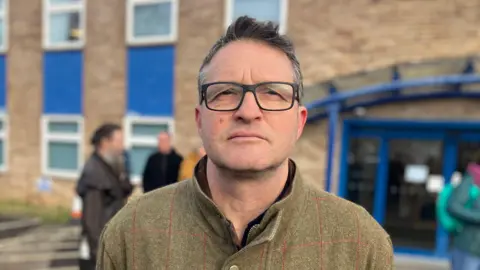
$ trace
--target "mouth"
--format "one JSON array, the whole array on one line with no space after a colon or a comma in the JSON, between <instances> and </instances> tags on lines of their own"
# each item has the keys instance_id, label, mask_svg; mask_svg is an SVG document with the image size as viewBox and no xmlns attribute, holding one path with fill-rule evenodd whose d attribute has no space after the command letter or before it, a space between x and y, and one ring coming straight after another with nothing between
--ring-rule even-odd
<instances>
[{"instance_id":1,"label":"mouth","mask_svg":"<svg viewBox=\"0 0 480 270\"><path fill-rule=\"evenodd\" d=\"M266 140L265 137L255 133L251 133L239 132L238 133L234 133L229 136L228 139L229 140L242 141L249 141L262 140Z\"/></svg>"}]
</instances>

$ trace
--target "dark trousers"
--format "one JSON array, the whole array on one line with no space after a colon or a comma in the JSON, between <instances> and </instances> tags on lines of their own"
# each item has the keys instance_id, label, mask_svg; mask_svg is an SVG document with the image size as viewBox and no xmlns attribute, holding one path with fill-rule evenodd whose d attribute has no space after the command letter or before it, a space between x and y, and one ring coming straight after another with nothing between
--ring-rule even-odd
<instances>
[{"instance_id":1,"label":"dark trousers","mask_svg":"<svg viewBox=\"0 0 480 270\"><path fill-rule=\"evenodd\" d=\"M84 260L80 259L79 262L79 270L95 270L95 260Z\"/></svg>"}]
</instances>

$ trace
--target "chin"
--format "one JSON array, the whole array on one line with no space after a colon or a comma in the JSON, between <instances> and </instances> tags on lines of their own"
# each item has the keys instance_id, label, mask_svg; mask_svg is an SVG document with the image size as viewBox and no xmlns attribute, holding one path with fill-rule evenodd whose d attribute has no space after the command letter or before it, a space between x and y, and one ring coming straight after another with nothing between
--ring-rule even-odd
<instances>
[{"instance_id":1,"label":"chin","mask_svg":"<svg viewBox=\"0 0 480 270\"><path fill-rule=\"evenodd\" d=\"M218 159L211 159L217 166L221 168L239 172L259 172L271 169L279 166L279 164L270 158L266 157L261 157L257 154L252 153L248 155L249 154L238 154L236 153L232 155L223 155L218 157Z\"/></svg>"}]
</instances>

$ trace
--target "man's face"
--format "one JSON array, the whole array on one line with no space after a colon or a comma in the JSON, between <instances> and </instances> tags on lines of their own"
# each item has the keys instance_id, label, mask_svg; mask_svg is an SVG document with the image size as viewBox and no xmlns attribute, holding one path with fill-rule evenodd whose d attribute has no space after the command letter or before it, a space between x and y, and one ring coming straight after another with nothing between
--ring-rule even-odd
<instances>
[{"instance_id":1,"label":"man's face","mask_svg":"<svg viewBox=\"0 0 480 270\"><path fill-rule=\"evenodd\" d=\"M242 104L237 111L211 111L205 105L205 101L196 107L196 121L198 130L209 158L218 166L237 171L260 171L278 166L287 159L291 153L296 142L301 135L307 118L307 110L296 102L291 109L284 111L264 111L259 108L252 93L248 92L245 96ZM234 82L244 84L254 84L262 82L294 82L293 67L287 56L281 51L259 42L245 40L231 43L219 51L206 68L206 83L217 82Z\"/></svg>"},{"instance_id":2,"label":"man's face","mask_svg":"<svg viewBox=\"0 0 480 270\"><path fill-rule=\"evenodd\" d=\"M123 132L120 130L115 130L112 134L110 138L107 138L106 143L107 149L109 149L109 152L115 155L117 155L122 154L124 150L123 137Z\"/></svg>"},{"instance_id":3,"label":"man's face","mask_svg":"<svg viewBox=\"0 0 480 270\"><path fill-rule=\"evenodd\" d=\"M163 132L158 135L158 148L160 152L165 154L170 152L171 148L171 146L170 137L168 133Z\"/></svg>"}]
</instances>

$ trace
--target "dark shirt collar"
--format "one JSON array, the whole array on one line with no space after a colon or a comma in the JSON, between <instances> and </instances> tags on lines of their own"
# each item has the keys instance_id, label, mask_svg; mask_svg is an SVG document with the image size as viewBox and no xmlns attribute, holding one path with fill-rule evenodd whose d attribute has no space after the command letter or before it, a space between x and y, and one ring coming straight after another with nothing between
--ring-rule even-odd
<instances>
[{"instance_id":1,"label":"dark shirt collar","mask_svg":"<svg viewBox=\"0 0 480 270\"><path fill-rule=\"evenodd\" d=\"M248 238L250 230L256 225L260 229L253 236L257 236L263 232L271 221L277 217L280 211L290 214L294 209L298 207L297 203L303 202L301 194L304 188L302 181L297 175L295 163L289 159L289 171L286 183L282 191L273 204L263 213L249 223L242 239L242 247L253 240ZM196 164L193 184L196 186L196 191L197 205L214 232L221 235L225 232L225 226L232 225L218 209L212 200L206 176L206 171L207 155ZM267 233L273 234L273 231ZM271 228L275 226L268 226Z\"/></svg>"}]
</instances>

